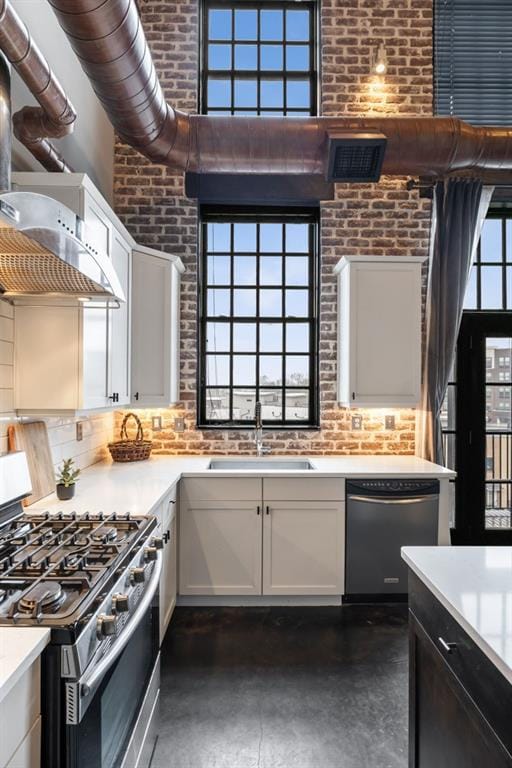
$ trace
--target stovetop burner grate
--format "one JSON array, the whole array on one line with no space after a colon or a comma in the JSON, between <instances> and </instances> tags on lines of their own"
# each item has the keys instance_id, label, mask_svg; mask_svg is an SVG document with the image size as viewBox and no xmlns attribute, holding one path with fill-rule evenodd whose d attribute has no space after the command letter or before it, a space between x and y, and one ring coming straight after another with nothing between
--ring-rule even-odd
<instances>
[{"instance_id":1,"label":"stovetop burner grate","mask_svg":"<svg viewBox=\"0 0 512 768\"><path fill-rule=\"evenodd\" d=\"M129 514L93 515L61 514L55 515L45 514L24 515L0 529L0 618L15 620L30 617L40 622L42 616L56 618L69 615L100 582L114 571L121 558L135 545L141 531L148 523L147 518L131 518Z\"/></svg>"}]
</instances>

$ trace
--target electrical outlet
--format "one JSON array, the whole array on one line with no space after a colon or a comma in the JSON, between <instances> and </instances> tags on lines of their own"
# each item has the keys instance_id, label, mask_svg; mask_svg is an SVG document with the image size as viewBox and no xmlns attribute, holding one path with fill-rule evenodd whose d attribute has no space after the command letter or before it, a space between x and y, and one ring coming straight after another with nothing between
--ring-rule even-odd
<instances>
[{"instance_id":1,"label":"electrical outlet","mask_svg":"<svg viewBox=\"0 0 512 768\"><path fill-rule=\"evenodd\" d=\"M155 431L161 431L162 429L162 417L160 416L153 416L152 419L152 430Z\"/></svg>"},{"instance_id":2,"label":"electrical outlet","mask_svg":"<svg viewBox=\"0 0 512 768\"><path fill-rule=\"evenodd\" d=\"M393 415L386 415L385 418L385 429L388 430L395 430L395 416Z\"/></svg>"},{"instance_id":3,"label":"electrical outlet","mask_svg":"<svg viewBox=\"0 0 512 768\"><path fill-rule=\"evenodd\" d=\"M352 430L361 430L362 428L362 422L363 420L361 415L353 415L352 418Z\"/></svg>"},{"instance_id":4,"label":"electrical outlet","mask_svg":"<svg viewBox=\"0 0 512 768\"><path fill-rule=\"evenodd\" d=\"M185 430L185 422L184 418L180 417L181 418L175 418L174 423L174 431L177 432L184 432Z\"/></svg>"},{"instance_id":5,"label":"electrical outlet","mask_svg":"<svg viewBox=\"0 0 512 768\"><path fill-rule=\"evenodd\" d=\"M83 440L83 423L77 420L76 425L76 441L79 442Z\"/></svg>"}]
</instances>

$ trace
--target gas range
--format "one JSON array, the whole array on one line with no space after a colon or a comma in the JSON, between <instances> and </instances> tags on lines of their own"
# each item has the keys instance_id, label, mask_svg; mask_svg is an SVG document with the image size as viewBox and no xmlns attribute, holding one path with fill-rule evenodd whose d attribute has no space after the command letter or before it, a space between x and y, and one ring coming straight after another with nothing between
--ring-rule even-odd
<instances>
[{"instance_id":1,"label":"gas range","mask_svg":"<svg viewBox=\"0 0 512 768\"><path fill-rule=\"evenodd\" d=\"M98 661L135 611L150 578L153 566L163 545L161 538L153 535L158 521L152 517L133 518L128 514L87 514L79 516L75 513L43 514L21 514L20 506L20 514L0 528L0 626L49 626L52 630L52 643L62 645L69 677L79 676L93 658Z\"/></svg>"},{"instance_id":2,"label":"gas range","mask_svg":"<svg viewBox=\"0 0 512 768\"><path fill-rule=\"evenodd\" d=\"M128 556L136 551L140 542L147 540L156 524L152 518L131 518L129 514L122 515L86 514L80 517L74 513L51 514L23 514L0 528L0 624L46 625L65 629L74 634L94 598L105 586L117 570L122 568ZM158 538L154 538L144 550L145 563L154 561L161 543ZM142 574L130 573L130 582L134 583Z\"/></svg>"},{"instance_id":3,"label":"gas range","mask_svg":"<svg viewBox=\"0 0 512 768\"><path fill-rule=\"evenodd\" d=\"M159 687L159 586L162 564L163 541L157 533L158 521L154 516L134 517L128 514L31 513L23 510L22 501L30 492L30 482L24 454L0 455L0 627L42 626L51 628L50 642L44 652L41 666L42 734L42 768L147 768L157 734Z\"/></svg>"}]
</instances>

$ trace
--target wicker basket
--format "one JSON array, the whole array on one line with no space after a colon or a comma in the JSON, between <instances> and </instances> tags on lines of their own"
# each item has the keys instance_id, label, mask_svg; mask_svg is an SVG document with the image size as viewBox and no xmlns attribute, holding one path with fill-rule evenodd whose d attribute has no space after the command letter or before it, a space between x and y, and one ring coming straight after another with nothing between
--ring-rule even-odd
<instances>
[{"instance_id":1,"label":"wicker basket","mask_svg":"<svg viewBox=\"0 0 512 768\"><path fill-rule=\"evenodd\" d=\"M116 462L130 462L146 460L150 457L152 446L152 441L144 440L143 428L140 420L135 413L131 412L126 414L123 420L120 433L121 440L107 444L113 460ZM137 433L135 439L129 439L126 427L128 419L133 417L137 424Z\"/></svg>"}]
</instances>

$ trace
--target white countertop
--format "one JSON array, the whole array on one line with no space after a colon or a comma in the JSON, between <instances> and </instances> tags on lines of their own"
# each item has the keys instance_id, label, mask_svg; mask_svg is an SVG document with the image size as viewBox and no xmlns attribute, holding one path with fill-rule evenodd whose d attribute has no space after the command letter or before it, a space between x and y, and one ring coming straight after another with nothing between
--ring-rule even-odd
<instances>
[{"instance_id":1,"label":"white countertop","mask_svg":"<svg viewBox=\"0 0 512 768\"><path fill-rule=\"evenodd\" d=\"M229 457L195 456L191 457L171 456L152 456L148 461L128 463L101 462L83 471L77 484L75 499L67 502L60 502L53 493L30 507L31 511L75 511L80 514L86 512L130 512L134 514L147 514L151 512L176 482L183 476L227 477L232 476L269 476L292 477L300 476L315 477L324 476L346 478L416 478L448 478L456 476L452 471L414 456L362 456L296 457L302 459L308 458L316 469L310 470L221 470L207 470L211 459ZM266 461L292 457L265 456ZM240 456L231 458L248 458Z\"/></svg>"},{"instance_id":2,"label":"white countertop","mask_svg":"<svg viewBox=\"0 0 512 768\"><path fill-rule=\"evenodd\" d=\"M507 679L512 684L512 547L498 546L494 547L404 547L401 555L409 566Z\"/></svg>"},{"instance_id":3,"label":"white countertop","mask_svg":"<svg viewBox=\"0 0 512 768\"><path fill-rule=\"evenodd\" d=\"M50 628L12 627L0 627L0 702L7 695L24 673L43 651L50 639Z\"/></svg>"}]
</instances>

